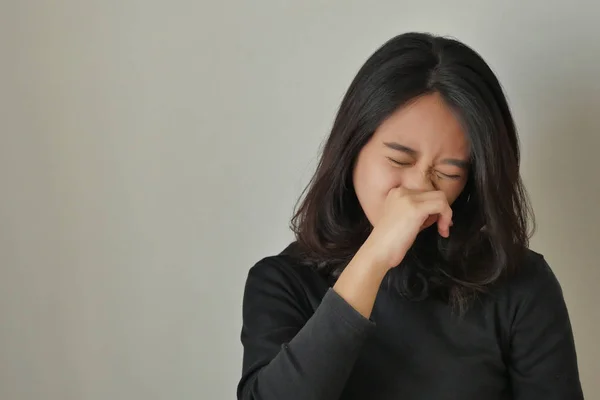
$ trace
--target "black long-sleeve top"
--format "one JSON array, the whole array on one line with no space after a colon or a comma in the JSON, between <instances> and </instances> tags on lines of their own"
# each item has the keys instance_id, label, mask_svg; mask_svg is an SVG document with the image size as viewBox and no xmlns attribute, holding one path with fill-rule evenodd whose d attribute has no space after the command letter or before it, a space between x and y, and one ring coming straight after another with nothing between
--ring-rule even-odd
<instances>
[{"instance_id":1,"label":"black long-sleeve top","mask_svg":"<svg viewBox=\"0 0 600 400\"><path fill-rule=\"evenodd\" d=\"M446 302L432 298L413 302L381 285L370 319L364 318L331 288L331 282L316 270L300 264L284 252L261 260L249 270L243 301L243 325L241 338L244 349L242 377L237 388L237 399L250 400L444 400L485 400L506 399L529 400L575 400L583 398L579 377L573 335L561 288L555 276L542 256L529 250L526 264L516 276L479 297L461 317Z\"/></svg>"}]
</instances>

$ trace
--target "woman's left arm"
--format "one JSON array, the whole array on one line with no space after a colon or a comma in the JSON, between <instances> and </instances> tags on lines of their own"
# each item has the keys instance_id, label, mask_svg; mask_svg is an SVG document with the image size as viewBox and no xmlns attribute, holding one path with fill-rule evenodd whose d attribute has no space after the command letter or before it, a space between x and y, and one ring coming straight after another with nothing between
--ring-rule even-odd
<instances>
[{"instance_id":1,"label":"woman's left arm","mask_svg":"<svg viewBox=\"0 0 600 400\"><path fill-rule=\"evenodd\" d=\"M540 257L537 274L524 298L515 311L511 334L508 364L514 400L573 400L584 399L580 382L573 334L569 316L560 284L543 257Z\"/></svg>"}]
</instances>

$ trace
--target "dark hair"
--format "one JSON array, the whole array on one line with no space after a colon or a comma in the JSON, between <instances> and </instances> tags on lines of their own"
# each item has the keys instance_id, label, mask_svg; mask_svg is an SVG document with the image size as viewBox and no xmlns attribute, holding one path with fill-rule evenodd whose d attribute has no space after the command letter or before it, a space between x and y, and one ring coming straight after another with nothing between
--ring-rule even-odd
<instances>
[{"instance_id":1,"label":"dark hair","mask_svg":"<svg viewBox=\"0 0 600 400\"><path fill-rule=\"evenodd\" d=\"M471 168L465 189L452 205L454 226L448 240L437 235L435 225L420 234L400 267L391 269L387 282L408 298L419 299L437 292L452 304L463 309L477 293L484 291L501 277L517 269L522 259L530 237L529 222L533 222L533 215L519 172L519 143L513 120L501 86L493 72L478 53L457 40L423 33L407 33L392 38L376 51L359 70L342 101L314 175L304 192L301 204L296 209L290 225L296 236L295 254L328 275L336 277L341 272L368 236L372 228L359 203L352 182L353 167L359 153L381 123L397 109L423 95L438 92L455 113L468 137L471 150Z\"/></svg>"}]
</instances>

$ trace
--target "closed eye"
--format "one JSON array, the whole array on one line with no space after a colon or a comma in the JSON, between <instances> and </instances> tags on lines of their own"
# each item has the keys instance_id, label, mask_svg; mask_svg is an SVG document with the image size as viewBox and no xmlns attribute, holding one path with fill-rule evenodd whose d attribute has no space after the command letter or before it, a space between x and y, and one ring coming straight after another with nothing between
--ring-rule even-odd
<instances>
[{"instance_id":1,"label":"closed eye","mask_svg":"<svg viewBox=\"0 0 600 400\"><path fill-rule=\"evenodd\" d=\"M439 177L447 179L451 179L456 180L461 178L461 175L452 175L441 173L443 172L436 171L436 173L438 176Z\"/></svg>"},{"instance_id":2,"label":"closed eye","mask_svg":"<svg viewBox=\"0 0 600 400\"><path fill-rule=\"evenodd\" d=\"M388 160L395 164L402 166L409 166L413 163L409 162L405 162L399 161L389 157L387 157Z\"/></svg>"}]
</instances>

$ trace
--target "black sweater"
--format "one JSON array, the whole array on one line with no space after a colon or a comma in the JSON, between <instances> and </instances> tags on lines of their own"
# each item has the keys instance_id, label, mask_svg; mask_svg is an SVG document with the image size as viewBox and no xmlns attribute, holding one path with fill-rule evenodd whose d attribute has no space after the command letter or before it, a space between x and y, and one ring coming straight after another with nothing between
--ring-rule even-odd
<instances>
[{"instance_id":1,"label":"black sweater","mask_svg":"<svg viewBox=\"0 0 600 400\"><path fill-rule=\"evenodd\" d=\"M506 399L531 400L573 400L582 399L573 335L561 288L555 276L542 256L530 251L520 273L479 298L463 316L459 316L444 302L430 298L420 301L410 301L381 285L370 319L364 318L331 288L331 283L315 270L301 265L285 253L262 259L249 271L243 299L243 325L241 338L244 349L242 377L237 390L237 399L252 400L413 400L483 400Z\"/></svg>"}]
</instances>

